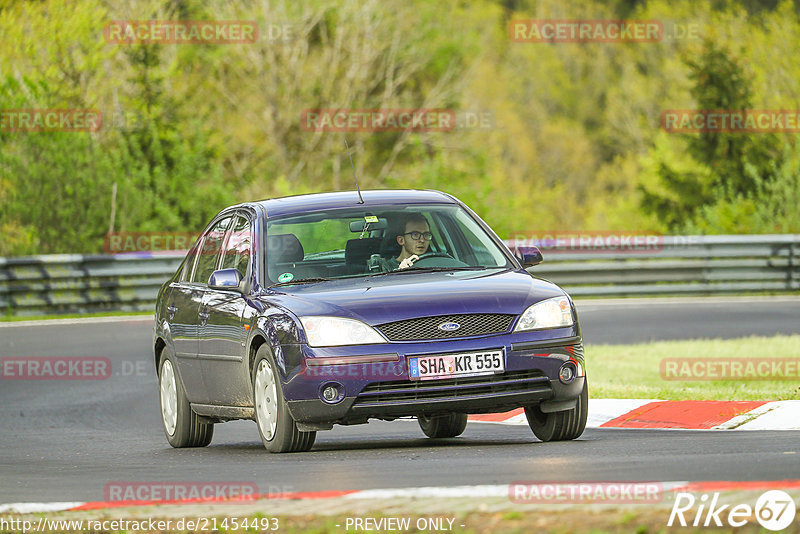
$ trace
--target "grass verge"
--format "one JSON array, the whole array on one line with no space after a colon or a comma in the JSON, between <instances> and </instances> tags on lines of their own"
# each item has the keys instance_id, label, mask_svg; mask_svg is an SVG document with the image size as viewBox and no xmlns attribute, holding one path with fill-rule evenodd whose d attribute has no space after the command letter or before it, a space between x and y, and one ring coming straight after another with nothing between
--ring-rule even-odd
<instances>
[{"instance_id":1,"label":"grass verge","mask_svg":"<svg viewBox=\"0 0 800 534\"><path fill-rule=\"evenodd\" d=\"M591 398L631 398L677 400L789 400L800 399L800 378L797 374L800 361L800 335L764 337L755 336L736 339L718 340L667 341L628 345L587 345L586 350L586 362ZM794 361L794 377L777 380L717 380L667 380L661 376L660 362L666 359L685 358L689 361L706 358L755 359L783 359Z\"/></svg>"}]
</instances>

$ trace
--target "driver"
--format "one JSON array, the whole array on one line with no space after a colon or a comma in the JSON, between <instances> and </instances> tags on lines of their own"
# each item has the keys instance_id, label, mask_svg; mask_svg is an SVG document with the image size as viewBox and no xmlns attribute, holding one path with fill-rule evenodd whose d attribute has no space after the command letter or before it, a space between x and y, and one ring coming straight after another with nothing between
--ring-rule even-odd
<instances>
[{"instance_id":1,"label":"driver","mask_svg":"<svg viewBox=\"0 0 800 534\"><path fill-rule=\"evenodd\" d=\"M396 236L397 243L401 246L401 251L397 258L390 258L384 261L384 265L382 265L382 270L389 271L400 269L406 269L412 266L419 256L424 254L428 251L432 237L429 224L425 216L419 213L412 213L407 216L404 224L400 227L404 230Z\"/></svg>"}]
</instances>

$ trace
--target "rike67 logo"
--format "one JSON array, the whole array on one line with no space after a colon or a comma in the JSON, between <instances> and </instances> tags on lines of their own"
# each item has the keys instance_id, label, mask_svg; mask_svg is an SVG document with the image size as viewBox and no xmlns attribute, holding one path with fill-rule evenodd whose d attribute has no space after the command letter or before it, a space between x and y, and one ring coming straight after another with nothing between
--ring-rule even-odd
<instances>
[{"instance_id":1,"label":"rike67 logo","mask_svg":"<svg viewBox=\"0 0 800 534\"><path fill-rule=\"evenodd\" d=\"M779 490L771 490L764 493L758 498L754 508L748 504L719 504L720 493L716 492L711 495L704 493L698 499L692 493L678 492L667 524L670 528L674 525L686 526L721 527L727 525L731 527L740 527L746 524L754 518L764 529L772 531L781 531L793 523L796 513L796 506L791 496L786 492Z\"/></svg>"}]
</instances>

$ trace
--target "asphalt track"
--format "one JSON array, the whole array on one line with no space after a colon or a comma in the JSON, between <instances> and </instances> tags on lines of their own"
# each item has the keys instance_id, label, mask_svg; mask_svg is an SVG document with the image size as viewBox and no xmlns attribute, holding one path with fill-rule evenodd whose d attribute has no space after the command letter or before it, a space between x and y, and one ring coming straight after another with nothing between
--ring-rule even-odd
<instances>
[{"instance_id":1,"label":"asphalt track","mask_svg":"<svg viewBox=\"0 0 800 534\"><path fill-rule=\"evenodd\" d=\"M54 381L0 381L0 502L100 501L106 484L139 481L157 482L218 481L254 482L261 493L403 487L506 484L516 481L647 480L663 481L800 479L800 432L588 429L579 441L540 444L526 427L471 422L462 437L434 442L424 438L415 421L378 422L319 433L314 449L306 454L270 455L262 448L254 422L240 421L217 425L211 447L179 451L168 447L161 426L151 351L152 321L143 317L123 322L0 326L0 356L94 356L111 358L114 372L108 380ZM661 339L726 338L800 332L800 298L708 299L612 302L583 300L578 307L587 343L627 343Z\"/></svg>"}]
</instances>

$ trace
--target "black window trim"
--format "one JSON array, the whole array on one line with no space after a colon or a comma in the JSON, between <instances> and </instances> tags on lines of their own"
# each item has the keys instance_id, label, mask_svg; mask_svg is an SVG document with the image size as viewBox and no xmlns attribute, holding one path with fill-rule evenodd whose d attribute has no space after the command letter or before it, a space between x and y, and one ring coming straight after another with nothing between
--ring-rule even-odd
<instances>
[{"instance_id":1,"label":"black window trim","mask_svg":"<svg viewBox=\"0 0 800 534\"><path fill-rule=\"evenodd\" d=\"M191 272L186 283L193 286L208 287L208 282L193 281L195 275L198 262L208 234L213 227L219 222L226 218L230 219L224 230L225 234L223 238L223 243L221 246L220 254L215 267L219 266L222 256L222 252L227 241L228 235L236 210L227 210L217 215L207 226L196 243L197 247Z\"/></svg>"},{"instance_id":2,"label":"black window trim","mask_svg":"<svg viewBox=\"0 0 800 534\"><path fill-rule=\"evenodd\" d=\"M250 243L249 241L250 252L247 269L245 273L241 273L244 280L249 280L253 267L254 261L253 257L254 227L254 218L249 210L243 209L236 209L232 214L232 221L227 229L222 247L222 254L221 254L216 267L218 269L222 268L225 256L228 251L228 243L232 233L235 224L232 224L236 217L241 217L247 221L249 225Z\"/></svg>"}]
</instances>

